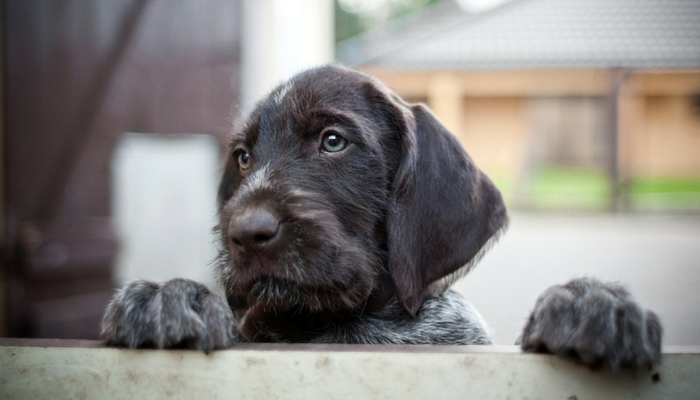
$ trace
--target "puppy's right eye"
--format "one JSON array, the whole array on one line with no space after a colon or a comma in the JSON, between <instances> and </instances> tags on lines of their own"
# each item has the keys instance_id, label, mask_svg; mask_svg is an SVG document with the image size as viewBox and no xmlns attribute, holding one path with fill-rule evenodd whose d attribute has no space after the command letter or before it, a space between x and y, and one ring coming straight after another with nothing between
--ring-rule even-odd
<instances>
[{"instance_id":1,"label":"puppy's right eye","mask_svg":"<svg viewBox=\"0 0 700 400\"><path fill-rule=\"evenodd\" d=\"M348 145L348 141L344 137L337 133L332 131L328 131L323 137L321 145L322 150L328 153L334 153L339 152L345 149Z\"/></svg>"},{"instance_id":2,"label":"puppy's right eye","mask_svg":"<svg viewBox=\"0 0 700 400\"><path fill-rule=\"evenodd\" d=\"M250 155L245 151L239 151L238 154L237 158L240 169L245 170L249 168L250 166Z\"/></svg>"}]
</instances>

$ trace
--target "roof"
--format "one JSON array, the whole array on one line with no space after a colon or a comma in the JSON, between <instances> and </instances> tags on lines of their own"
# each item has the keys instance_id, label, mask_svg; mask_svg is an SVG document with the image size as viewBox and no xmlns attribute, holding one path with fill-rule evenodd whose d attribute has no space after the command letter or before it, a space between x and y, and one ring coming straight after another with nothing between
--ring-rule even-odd
<instances>
[{"instance_id":1,"label":"roof","mask_svg":"<svg viewBox=\"0 0 700 400\"><path fill-rule=\"evenodd\" d=\"M700 68L700 0L514 0L490 10L476 13L466 11L454 0L444 0L427 9L379 30L352 38L339 45L339 60L350 65L366 67L384 67L396 69L463 69L470 70L493 69L580 68Z\"/></svg>"}]
</instances>

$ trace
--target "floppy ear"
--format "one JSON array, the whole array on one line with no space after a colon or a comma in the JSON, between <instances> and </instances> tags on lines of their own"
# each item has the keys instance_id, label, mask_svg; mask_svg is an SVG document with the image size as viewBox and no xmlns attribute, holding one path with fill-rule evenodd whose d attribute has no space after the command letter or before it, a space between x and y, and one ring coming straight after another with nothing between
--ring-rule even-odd
<instances>
[{"instance_id":1,"label":"floppy ear","mask_svg":"<svg viewBox=\"0 0 700 400\"><path fill-rule=\"evenodd\" d=\"M399 301L414 316L427 296L444 289L470 269L504 229L508 222L507 212L499 191L488 177L478 168L456 139L424 105L408 105L394 95L388 94L389 100L395 110L394 125L399 126L402 157L394 180L392 201L389 205L387 221L389 262L388 266L396 287Z\"/></svg>"}]
</instances>

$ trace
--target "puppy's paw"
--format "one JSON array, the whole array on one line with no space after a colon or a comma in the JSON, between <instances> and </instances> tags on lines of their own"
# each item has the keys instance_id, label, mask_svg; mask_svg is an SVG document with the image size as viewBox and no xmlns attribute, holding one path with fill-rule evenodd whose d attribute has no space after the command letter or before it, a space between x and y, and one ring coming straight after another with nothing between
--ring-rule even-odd
<instances>
[{"instance_id":1,"label":"puppy's paw","mask_svg":"<svg viewBox=\"0 0 700 400\"><path fill-rule=\"evenodd\" d=\"M583 278L570 281L564 285L551 287L540 296L519 340L522 350L532 352L548 352L569 358L573 358L593 367L601 367L611 369L649 367L660 360L662 327L658 317L652 312L642 307L625 288L617 284L604 284L592 278Z\"/></svg>"},{"instance_id":2,"label":"puppy's paw","mask_svg":"<svg viewBox=\"0 0 700 400\"><path fill-rule=\"evenodd\" d=\"M183 279L175 279L164 283L137 281L133 282L116 294L107 308L101 324L101 337L108 345L135 348L143 347L168 348L190 348L208 352L214 349L227 348L240 339L234 327L232 311L220 296L211 292L201 283Z\"/></svg>"}]
</instances>

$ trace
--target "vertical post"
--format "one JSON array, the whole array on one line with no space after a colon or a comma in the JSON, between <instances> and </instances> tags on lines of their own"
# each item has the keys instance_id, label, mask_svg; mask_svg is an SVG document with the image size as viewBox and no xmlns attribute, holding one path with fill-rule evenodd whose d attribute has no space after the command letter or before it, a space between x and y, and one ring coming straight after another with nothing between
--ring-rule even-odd
<instances>
[{"instance_id":1,"label":"vertical post","mask_svg":"<svg viewBox=\"0 0 700 400\"><path fill-rule=\"evenodd\" d=\"M615 68L611 70L610 84L609 101L608 154L608 174L611 187L610 211L615 212L621 211L622 199L622 189L620 175L619 148L620 128L620 108L619 106L621 89L630 72L626 69L620 68Z\"/></svg>"},{"instance_id":2,"label":"vertical post","mask_svg":"<svg viewBox=\"0 0 700 400\"><path fill-rule=\"evenodd\" d=\"M3 63L0 63L0 244L6 246L5 237L6 228L5 213L5 159L4 154L5 150L4 145L4 74ZM5 251L0 249L0 337L7 337L7 315L6 311L8 306L7 297L7 285L6 262L7 259ZM4 42L3 31L4 30L0 29L0 60L4 60L4 50L3 46ZM4 5L2 0L0 0L0 23L4 25Z\"/></svg>"},{"instance_id":3,"label":"vertical post","mask_svg":"<svg viewBox=\"0 0 700 400\"><path fill-rule=\"evenodd\" d=\"M242 0L242 21L240 100L244 113L255 105L257 101L275 86L296 73L308 68L332 62L334 57L334 33L333 0Z\"/></svg>"},{"instance_id":4,"label":"vertical post","mask_svg":"<svg viewBox=\"0 0 700 400\"><path fill-rule=\"evenodd\" d=\"M432 78L428 90L428 105L445 127L449 130L456 136L462 139L461 125L462 113L462 95L460 86L456 77L450 73L440 73Z\"/></svg>"}]
</instances>

